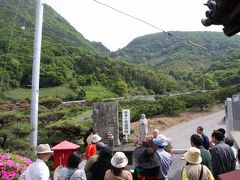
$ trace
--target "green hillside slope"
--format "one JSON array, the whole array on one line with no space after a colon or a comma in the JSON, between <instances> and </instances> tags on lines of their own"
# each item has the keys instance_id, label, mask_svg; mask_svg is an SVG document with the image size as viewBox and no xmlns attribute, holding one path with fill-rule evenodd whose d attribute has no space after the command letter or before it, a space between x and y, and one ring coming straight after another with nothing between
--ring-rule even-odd
<instances>
[{"instance_id":1,"label":"green hillside slope","mask_svg":"<svg viewBox=\"0 0 240 180\"><path fill-rule=\"evenodd\" d=\"M79 33L63 18L59 15L50 7L46 5L44 9L43 36L42 43L40 87L68 86L73 90L81 94L83 86L90 86L101 85L117 94L121 96L129 92L136 94L147 93L161 93L174 90L177 86L177 83L172 76L158 72L157 73L150 69L144 69L123 63L119 63L108 57L109 50L100 43L90 42ZM0 65L1 89L6 90L19 87L27 88L31 87L32 61L35 7L35 0L29 0L23 1L11 0L7 1L3 0L0 5ZM20 27L25 26L25 31Z\"/></svg>"},{"instance_id":2,"label":"green hillside slope","mask_svg":"<svg viewBox=\"0 0 240 180\"><path fill-rule=\"evenodd\" d=\"M125 58L125 61L145 67L150 67L156 71L163 72L174 77L176 81L181 82L182 88L192 89L201 88L214 89L221 86L236 84L239 80L236 76L239 66L240 36L236 35L230 38L219 32L170 32L171 36L166 33L159 33L142 36L135 39L124 48L114 53L115 56ZM226 81L230 78L230 81ZM204 80L205 84L203 85Z\"/></svg>"},{"instance_id":3,"label":"green hillside slope","mask_svg":"<svg viewBox=\"0 0 240 180\"><path fill-rule=\"evenodd\" d=\"M133 63L151 65L151 66L164 69L170 67L178 62L183 65L197 69L210 64L213 60L230 51L240 49L240 36L237 35L231 38L226 37L223 33L217 32L170 32L171 36L165 33L159 33L142 36L135 39L131 42L124 48L116 52L117 55L124 56L128 57L129 61ZM199 45L198 47L186 42L189 41L195 44Z\"/></svg>"}]
</instances>

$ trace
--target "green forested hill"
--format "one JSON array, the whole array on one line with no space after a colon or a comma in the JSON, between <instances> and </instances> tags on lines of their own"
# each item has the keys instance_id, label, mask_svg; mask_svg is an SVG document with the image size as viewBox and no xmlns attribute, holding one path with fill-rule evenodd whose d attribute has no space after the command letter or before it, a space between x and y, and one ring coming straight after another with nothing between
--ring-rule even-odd
<instances>
[{"instance_id":1,"label":"green forested hill","mask_svg":"<svg viewBox=\"0 0 240 180\"><path fill-rule=\"evenodd\" d=\"M31 78L31 68L33 48L35 13L35 0L29 0L21 1L13 0L2 0L0 6L0 54L1 52L0 58L1 68L0 70L2 82L4 82L4 86L11 87L25 86L28 85ZM46 5L45 4L44 13L43 33L42 44L42 57L41 61L43 65L41 68L43 72L48 71L50 67L45 67L50 64L52 69L56 69L57 64L53 60L53 58L65 55L69 56L82 54L84 52L90 54L97 54L98 50L94 46L72 27L69 23L56 13L53 9ZM25 30L21 29L25 26Z\"/></svg>"},{"instance_id":2,"label":"green forested hill","mask_svg":"<svg viewBox=\"0 0 240 180\"><path fill-rule=\"evenodd\" d=\"M68 86L77 93L82 94L82 87L100 85L121 96L125 94L140 94L153 93L162 94L167 92L186 91L195 89L201 86L204 78L206 88L213 89L233 83L235 85L238 81L238 76L236 77L239 62L240 37L237 35L230 38L224 36L223 33L211 32L180 32L160 33L152 34L136 38L124 48L116 52L110 52L101 42L91 42L86 39L78 32L63 18L50 7L45 5L44 12L43 35L42 44L41 67L40 87ZM13 0L0 0L0 86L1 90L7 90L20 87L25 88L29 88L31 84L33 43L34 35L35 0L27 0L23 1ZM197 44L197 46L187 43L187 41ZM20 27L25 26L25 31Z\"/></svg>"},{"instance_id":3,"label":"green forested hill","mask_svg":"<svg viewBox=\"0 0 240 180\"><path fill-rule=\"evenodd\" d=\"M240 36L236 35L230 38L225 36L222 32L170 32L170 35L164 32L165 33L159 33L142 36L135 39L124 48L116 52L115 51L115 56L125 57L126 60L131 63L141 65L145 67L150 67L156 71L160 71L172 76L178 81L181 81L182 86L188 89L200 87L202 88L204 79L205 79L205 88L210 89L214 89L218 87L240 83L239 75L237 76L239 72L240 40Z\"/></svg>"},{"instance_id":4,"label":"green forested hill","mask_svg":"<svg viewBox=\"0 0 240 180\"><path fill-rule=\"evenodd\" d=\"M237 35L231 38L227 37L222 33L218 32L170 32L171 36L164 32L165 33L159 33L142 36L135 39L131 42L124 48L116 52L117 55L124 56L128 57L129 61L133 63L150 65L153 67L160 69L169 69L169 70L181 67L189 68L195 70L210 65L212 61L213 61L222 55L232 51L240 49L240 36ZM192 42L204 48L200 48L189 43L186 42L188 41Z\"/></svg>"},{"instance_id":5,"label":"green forested hill","mask_svg":"<svg viewBox=\"0 0 240 180\"><path fill-rule=\"evenodd\" d=\"M122 95L131 91L138 94L145 93L162 93L167 91L171 91L177 87L177 82L173 77L162 72L155 72L149 69L138 68L132 65L128 65L125 63L119 63L108 57L109 50L100 43L92 42L88 41L79 33L63 18L59 15L50 7L45 5L44 11L43 32L42 45L41 64L40 87L68 86L79 93L82 86L102 85L118 95ZM0 7L0 72L1 90L6 90L20 87L29 88L31 84L32 56L33 48L35 12L35 0L29 0L21 1L15 0L1 0ZM25 31L20 27L25 26Z\"/></svg>"}]
</instances>

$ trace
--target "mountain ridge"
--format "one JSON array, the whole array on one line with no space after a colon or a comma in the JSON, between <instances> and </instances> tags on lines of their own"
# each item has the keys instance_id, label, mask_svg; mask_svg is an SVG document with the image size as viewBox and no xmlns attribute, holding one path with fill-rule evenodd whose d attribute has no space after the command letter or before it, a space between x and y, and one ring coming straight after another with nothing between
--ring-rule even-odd
<instances>
[{"instance_id":1,"label":"mountain ridge","mask_svg":"<svg viewBox=\"0 0 240 180\"><path fill-rule=\"evenodd\" d=\"M201 84L200 79L204 78L209 80L208 89L215 89L226 82L227 74L231 73L232 77L232 81L237 82L233 72L237 69L232 70L225 69L226 73L221 73L226 66L238 67L238 59L232 60L227 56L238 58L238 52L240 45L240 39L238 35L230 39L226 39L223 34L214 32L185 32L175 31L164 33L160 33L150 34L136 38L125 47L115 52L110 52L101 42L90 42L68 22L50 7L46 5L44 15L42 46L40 87L50 87L66 85L70 87L79 93L82 86L88 86L99 84L122 96L133 89L135 93L163 94L169 92L184 91L195 89L196 84ZM21 87L29 87L31 84L31 68L34 34L33 30L34 26L34 0L27 0L20 6L17 5L17 0L10 0L8 1L1 1L0 12L0 66L0 74L4 79L4 84L1 84L0 88L5 89ZM16 13L18 14L16 21L16 25L13 32L13 37L9 42L14 17ZM187 43L189 41L207 49L197 47ZM220 59L224 58L230 64L227 64ZM25 29L23 32L21 28L24 23ZM221 76L217 77L214 75L219 74L220 72Z\"/></svg>"}]
</instances>

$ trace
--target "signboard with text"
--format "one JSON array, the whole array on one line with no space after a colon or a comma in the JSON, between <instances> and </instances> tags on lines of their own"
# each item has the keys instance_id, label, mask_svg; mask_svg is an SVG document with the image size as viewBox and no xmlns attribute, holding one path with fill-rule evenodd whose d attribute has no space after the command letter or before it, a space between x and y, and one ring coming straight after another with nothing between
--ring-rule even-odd
<instances>
[{"instance_id":1,"label":"signboard with text","mask_svg":"<svg viewBox=\"0 0 240 180\"><path fill-rule=\"evenodd\" d=\"M122 121L123 135L130 135L130 110L128 109L123 109L122 112Z\"/></svg>"}]
</instances>

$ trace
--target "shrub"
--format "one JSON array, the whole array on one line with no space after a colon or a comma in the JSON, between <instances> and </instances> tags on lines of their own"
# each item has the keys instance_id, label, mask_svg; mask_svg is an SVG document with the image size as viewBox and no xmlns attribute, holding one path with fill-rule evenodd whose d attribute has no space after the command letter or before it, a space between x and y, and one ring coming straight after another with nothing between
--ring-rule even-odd
<instances>
[{"instance_id":1,"label":"shrub","mask_svg":"<svg viewBox=\"0 0 240 180\"><path fill-rule=\"evenodd\" d=\"M19 176L26 170L27 166L31 164L32 162L30 159L23 157L17 154L6 153L0 152L0 179L7 180L15 180L19 179Z\"/></svg>"},{"instance_id":2,"label":"shrub","mask_svg":"<svg viewBox=\"0 0 240 180\"><path fill-rule=\"evenodd\" d=\"M163 107L163 113L166 114L173 115L177 115L179 113L184 111L186 107L185 102L184 102L180 100L176 97L172 96L168 97L166 97L162 98L161 103Z\"/></svg>"},{"instance_id":3,"label":"shrub","mask_svg":"<svg viewBox=\"0 0 240 180\"><path fill-rule=\"evenodd\" d=\"M61 98L51 97L46 97L41 99L40 100L40 105L44 106L49 109L55 108L56 107L62 103L62 99Z\"/></svg>"},{"instance_id":4,"label":"shrub","mask_svg":"<svg viewBox=\"0 0 240 180\"><path fill-rule=\"evenodd\" d=\"M81 100L85 98L86 94L85 90L81 88L77 88L73 90L75 91L65 96L64 100L67 101Z\"/></svg>"},{"instance_id":5,"label":"shrub","mask_svg":"<svg viewBox=\"0 0 240 180\"><path fill-rule=\"evenodd\" d=\"M184 96L181 97L182 100L186 102L186 106L187 108L194 107L199 107L201 110L202 112L203 108L211 108L215 102L216 101L214 97L214 94L211 92L198 92Z\"/></svg>"},{"instance_id":6,"label":"shrub","mask_svg":"<svg viewBox=\"0 0 240 180\"><path fill-rule=\"evenodd\" d=\"M226 98L232 97L232 94L233 96L236 92L237 94L237 90L235 86L229 86L231 87L220 88L214 95L216 99L221 101L222 102L223 102L227 99Z\"/></svg>"},{"instance_id":7,"label":"shrub","mask_svg":"<svg viewBox=\"0 0 240 180\"><path fill-rule=\"evenodd\" d=\"M64 97L64 101L73 101L77 99L77 95L76 94L72 92L73 93L70 93Z\"/></svg>"},{"instance_id":8,"label":"shrub","mask_svg":"<svg viewBox=\"0 0 240 180\"><path fill-rule=\"evenodd\" d=\"M67 115L68 111L64 109L62 110L57 110L49 111L51 110L43 112L39 114L39 118L40 122L44 124L45 125L53 122L58 121L62 118Z\"/></svg>"},{"instance_id":9,"label":"shrub","mask_svg":"<svg viewBox=\"0 0 240 180\"><path fill-rule=\"evenodd\" d=\"M152 116L160 114L162 111L162 106L160 102L161 101L151 101L133 100L135 101L125 102L120 102L119 105L119 117L121 118L122 109L130 109L131 113L130 118L131 118L131 122L137 121L142 113L146 114L146 116Z\"/></svg>"}]
</instances>

